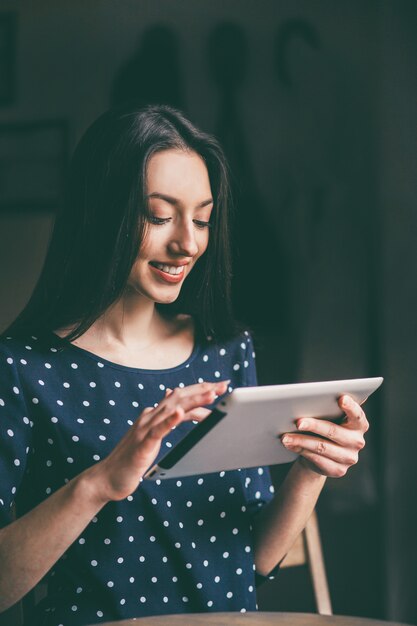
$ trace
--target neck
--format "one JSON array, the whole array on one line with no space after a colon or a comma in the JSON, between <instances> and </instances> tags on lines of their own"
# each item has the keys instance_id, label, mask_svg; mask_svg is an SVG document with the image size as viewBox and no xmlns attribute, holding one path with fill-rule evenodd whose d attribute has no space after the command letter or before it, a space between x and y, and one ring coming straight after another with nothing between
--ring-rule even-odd
<instances>
[{"instance_id":1,"label":"neck","mask_svg":"<svg viewBox=\"0 0 417 626\"><path fill-rule=\"evenodd\" d=\"M161 317L156 310L154 302L132 290L127 290L124 295L97 320L86 333L93 339L99 340L103 345L122 347L134 347L139 350L147 347L159 339L163 333L163 326Z\"/></svg>"}]
</instances>

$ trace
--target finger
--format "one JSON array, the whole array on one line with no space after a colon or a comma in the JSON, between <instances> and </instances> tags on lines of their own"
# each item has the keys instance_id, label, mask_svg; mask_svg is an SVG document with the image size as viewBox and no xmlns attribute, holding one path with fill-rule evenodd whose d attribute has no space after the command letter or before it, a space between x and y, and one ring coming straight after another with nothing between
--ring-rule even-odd
<instances>
[{"instance_id":1,"label":"finger","mask_svg":"<svg viewBox=\"0 0 417 626\"><path fill-rule=\"evenodd\" d=\"M156 443L160 443L165 436L169 434L172 429L181 422L184 416L184 412L181 407L177 407L173 414L169 416L169 417L148 429L145 435L141 441L141 445L143 446L142 451L146 452L146 446L154 447Z\"/></svg>"},{"instance_id":2,"label":"finger","mask_svg":"<svg viewBox=\"0 0 417 626\"><path fill-rule=\"evenodd\" d=\"M360 431L364 434L369 428L369 423L363 410L360 405L347 395L343 395L338 401L340 408L345 411L346 415L344 423L343 422L344 427Z\"/></svg>"},{"instance_id":3,"label":"finger","mask_svg":"<svg viewBox=\"0 0 417 626\"><path fill-rule=\"evenodd\" d=\"M200 422L202 421L212 413L213 412L209 410L204 408L198 408L193 410L186 413L185 415L185 419L188 420L192 420Z\"/></svg>"},{"instance_id":4,"label":"finger","mask_svg":"<svg viewBox=\"0 0 417 626\"><path fill-rule=\"evenodd\" d=\"M338 478L344 476L348 470L348 466L338 463L328 458L318 455L313 452L306 450L301 450L299 453L302 457L311 462L319 471L322 474L329 477Z\"/></svg>"},{"instance_id":5,"label":"finger","mask_svg":"<svg viewBox=\"0 0 417 626\"><path fill-rule=\"evenodd\" d=\"M299 449L312 452L318 456L327 458L338 463L349 466L356 464L358 460L358 452L353 449L341 446L319 437L314 437L306 435L293 434L289 435L284 435L281 440L283 444L287 449L295 451Z\"/></svg>"},{"instance_id":6,"label":"finger","mask_svg":"<svg viewBox=\"0 0 417 626\"><path fill-rule=\"evenodd\" d=\"M302 418L297 421L297 429L301 431L314 433L332 441L337 444L359 450L363 448L365 444L363 433L360 431L353 430L324 419L310 418Z\"/></svg>"}]
</instances>

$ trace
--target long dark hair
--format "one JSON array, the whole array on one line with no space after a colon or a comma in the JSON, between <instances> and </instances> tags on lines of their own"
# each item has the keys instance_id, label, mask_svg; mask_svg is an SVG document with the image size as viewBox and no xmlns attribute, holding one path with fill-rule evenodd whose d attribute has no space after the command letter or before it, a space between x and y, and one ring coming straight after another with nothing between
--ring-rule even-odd
<instances>
[{"instance_id":1,"label":"long dark hair","mask_svg":"<svg viewBox=\"0 0 417 626\"><path fill-rule=\"evenodd\" d=\"M201 325L204 332L218 339L232 336L238 329L233 319L230 294L231 264L228 225L231 199L227 163L220 145L214 137L199 130L179 111L164 105L154 105L137 110L131 107L112 109L98 118L86 132L75 150L70 166L63 209L57 216L47 255L39 280L27 305L4 333L38 332L74 327L66 336L68 342L78 338L122 295L145 233L149 212L145 188L147 167L150 157L157 152L169 149L193 150L203 158L207 167L214 201L208 248L185 282L177 300L169 305L156 305L168 316L179 312L192 314Z\"/></svg>"}]
</instances>

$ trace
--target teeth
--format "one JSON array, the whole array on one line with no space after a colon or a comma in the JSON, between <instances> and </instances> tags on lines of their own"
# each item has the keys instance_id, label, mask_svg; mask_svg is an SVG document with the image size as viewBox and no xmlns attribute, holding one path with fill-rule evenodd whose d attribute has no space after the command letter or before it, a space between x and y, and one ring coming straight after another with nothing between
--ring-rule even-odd
<instances>
[{"instance_id":1,"label":"teeth","mask_svg":"<svg viewBox=\"0 0 417 626\"><path fill-rule=\"evenodd\" d=\"M178 275L183 272L183 266L178 267L174 266L170 266L155 262L155 263L152 264L159 269L167 273L174 275Z\"/></svg>"}]
</instances>

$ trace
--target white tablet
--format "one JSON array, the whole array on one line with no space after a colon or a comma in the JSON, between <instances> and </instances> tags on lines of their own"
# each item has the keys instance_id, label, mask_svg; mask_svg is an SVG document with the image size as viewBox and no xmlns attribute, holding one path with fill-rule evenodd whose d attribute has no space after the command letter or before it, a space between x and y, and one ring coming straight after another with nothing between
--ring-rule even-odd
<instances>
[{"instance_id":1,"label":"white tablet","mask_svg":"<svg viewBox=\"0 0 417 626\"><path fill-rule=\"evenodd\" d=\"M369 378L295 384L237 388L229 395L222 398L210 415L185 436L175 447L146 472L145 478L155 480L181 477L227 470L285 463L293 461L298 455L284 448L279 439L283 433L296 430L294 421L300 417L318 417L326 419L339 419L343 414L337 403L341 395L348 394L361 404L382 384L383 377Z\"/></svg>"}]
</instances>

